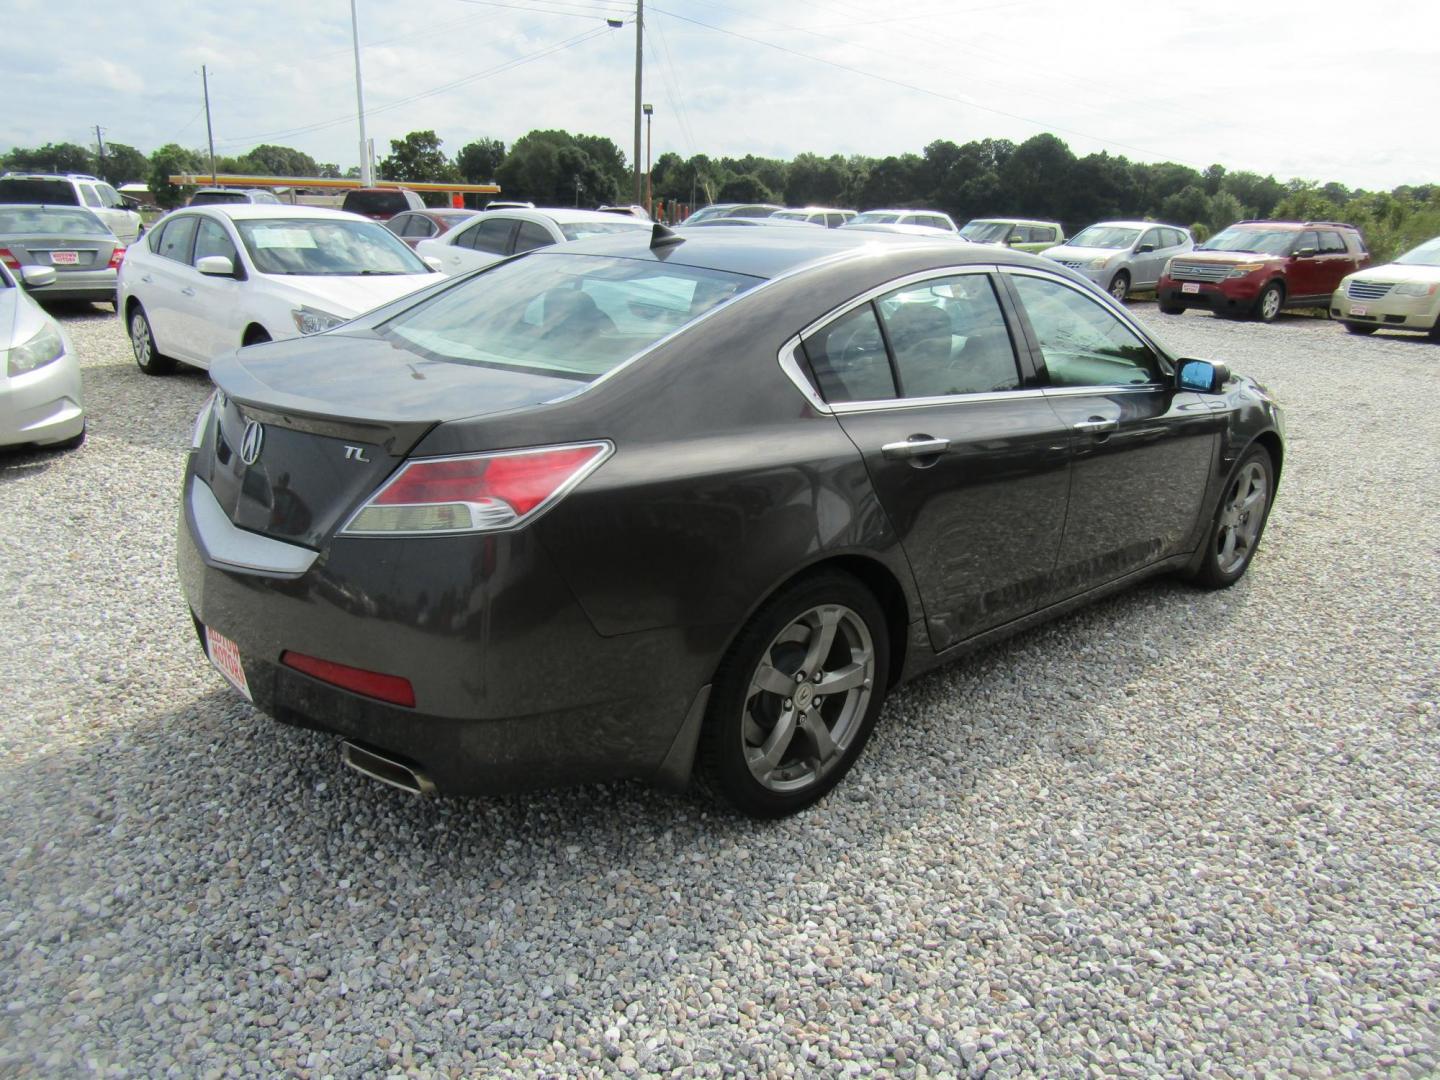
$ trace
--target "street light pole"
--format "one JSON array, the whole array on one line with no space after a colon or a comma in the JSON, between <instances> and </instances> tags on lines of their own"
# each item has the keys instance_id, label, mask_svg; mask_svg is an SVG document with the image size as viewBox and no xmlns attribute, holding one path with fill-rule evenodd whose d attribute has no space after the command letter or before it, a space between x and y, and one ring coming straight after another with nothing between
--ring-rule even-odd
<instances>
[{"instance_id":1,"label":"street light pole","mask_svg":"<svg viewBox=\"0 0 1440 1080\"><path fill-rule=\"evenodd\" d=\"M365 127L360 53L358 42L358 18L356 10L356 0L351 0L352 26L352 39L354 54L357 103L357 113L359 128L359 148L361 179L362 185L369 187L373 182L368 142Z\"/></svg>"},{"instance_id":2,"label":"street light pole","mask_svg":"<svg viewBox=\"0 0 1440 1080\"><path fill-rule=\"evenodd\" d=\"M641 125L642 103L643 23L643 0L636 0L636 43L635 66L634 129L634 204L640 204L642 195L641 174Z\"/></svg>"},{"instance_id":3,"label":"street light pole","mask_svg":"<svg viewBox=\"0 0 1440 1080\"><path fill-rule=\"evenodd\" d=\"M652 159L651 128L654 110L651 104L643 104L642 109L646 122L645 208L653 217Z\"/></svg>"}]
</instances>

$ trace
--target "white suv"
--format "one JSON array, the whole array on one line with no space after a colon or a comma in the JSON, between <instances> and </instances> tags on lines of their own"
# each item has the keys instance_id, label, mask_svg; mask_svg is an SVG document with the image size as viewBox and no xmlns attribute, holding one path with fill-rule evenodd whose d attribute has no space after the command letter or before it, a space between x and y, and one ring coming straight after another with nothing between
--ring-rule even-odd
<instances>
[{"instance_id":1,"label":"white suv","mask_svg":"<svg viewBox=\"0 0 1440 1080\"><path fill-rule=\"evenodd\" d=\"M98 216L123 245L129 246L135 242L142 230L141 216L130 207L111 185L89 174L55 174L8 172L0 175L0 204L40 204L58 206L84 206Z\"/></svg>"}]
</instances>

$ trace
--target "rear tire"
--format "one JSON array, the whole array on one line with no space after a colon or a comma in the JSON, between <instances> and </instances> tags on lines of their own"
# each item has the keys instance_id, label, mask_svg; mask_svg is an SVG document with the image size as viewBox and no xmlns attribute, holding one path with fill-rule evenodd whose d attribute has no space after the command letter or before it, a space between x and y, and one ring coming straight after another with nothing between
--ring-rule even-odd
<instances>
[{"instance_id":1,"label":"rear tire","mask_svg":"<svg viewBox=\"0 0 1440 1080\"><path fill-rule=\"evenodd\" d=\"M1256 300L1253 309L1253 315L1256 320L1265 323L1272 322L1282 309L1285 297L1285 288L1280 282L1271 282L1263 288Z\"/></svg>"},{"instance_id":2,"label":"rear tire","mask_svg":"<svg viewBox=\"0 0 1440 1080\"><path fill-rule=\"evenodd\" d=\"M1169 305L1162 303L1159 306L1159 310L1162 314L1169 315L1182 315L1187 311L1185 307L1177 305Z\"/></svg>"},{"instance_id":3,"label":"rear tire","mask_svg":"<svg viewBox=\"0 0 1440 1080\"><path fill-rule=\"evenodd\" d=\"M1259 545L1273 500L1274 488L1274 470L1270 454L1264 447L1255 446L1242 460L1224 489L1211 526L1207 532L1205 554L1192 580L1200 586L1212 589L1229 587L1243 577Z\"/></svg>"},{"instance_id":4,"label":"rear tire","mask_svg":"<svg viewBox=\"0 0 1440 1080\"><path fill-rule=\"evenodd\" d=\"M1379 328L1373 325L1350 322L1345 322L1345 327L1348 332L1356 335L1365 336L1373 334Z\"/></svg>"},{"instance_id":5,"label":"rear tire","mask_svg":"<svg viewBox=\"0 0 1440 1080\"><path fill-rule=\"evenodd\" d=\"M171 373L175 367L175 361L159 352L148 319L142 306L137 303L131 313L129 321L131 342L137 365L143 373L153 376L161 376Z\"/></svg>"},{"instance_id":6,"label":"rear tire","mask_svg":"<svg viewBox=\"0 0 1440 1080\"><path fill-rule=\"evenodd\" d=\"M700 745L698 771L710 787L739 812L756 818L778 818L798 812L822 798L849 771L867 741L887 694L890 647L884 611L869 590L847 574L831 571L796 580L765 603L740 632L717 671Z\"/></svg>"}]
</instances>

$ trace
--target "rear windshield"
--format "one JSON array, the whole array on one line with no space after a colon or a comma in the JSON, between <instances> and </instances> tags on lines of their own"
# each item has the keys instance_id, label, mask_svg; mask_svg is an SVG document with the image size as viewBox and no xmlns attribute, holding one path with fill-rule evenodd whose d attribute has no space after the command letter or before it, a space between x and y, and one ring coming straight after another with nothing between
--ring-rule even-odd
<instances>
[{"instance_id":1,"label":"rear windshield","mask_svg":"<svg viewBox=\"0 0 1440 1080\"><path fill-rule=\"evenodd\" d=\"M0 177L0 203L50 204L55 205L80 205L74 184L66 180L56 179Z\"/></svg>"},{"instance_id":2,"label":"rear windshield","mask_svg":"<svg viewBox=\"0 0 1440 1080\"><path fill-rule=\"evenodd\" d=\"M566 240L576 240L594 236L605 235L654 228L649 222L631 221L588 221L568 223L557 223Z\"/></svg>"},{"instance_id":3,"label":"rear windshield","mask_svg":"<svg viewBox=\"0 0 1440 1080\"><path fill-rule=\"evenodd\" d=\"M202 191L195 194L190 201L190 206L213 204L240 203L248 203L249 199L247 195L241 192L206 192Z\"/></svg>"},{"instance_id":4,"label":"rear windshield","mask_svg":"<svg viewBox=\"0 0 1440 1080\"><path fill-rule=\"evenodd\" d=\"M373 222L333 219L278 218L237 220L235 224L257 270L269 274L315 276L398 275L428 273L429 269L407 246L383 226Z\"/></svg>"},{"instance_id":5,"label":"rear windshield","mask_svg":"<svg viewBox=\"0 0 1440 1080\"><path fill-rule=\"evenodd\" d=\"M1295 230L1270 230L1247 227L1232 227L1224 230L1196 248L1197 252L1206 250L1277 255L1287 254L1300 234Z\"/></svg>"},{"instance_id":6,"label":"rear windshield","mask_svg":"<svg viewBox=\"0 0 1440 1080\"><path fill-rule=\"evenodd\" d=\"M0 234L61 235L107 235L110 231L95 215L86 210L38 206L34 207L0 207Z\"/></svg>"},{"instance_id":7,"label":"rear windshield","mask_svg":"<svg viewBox=\"0 0 1440 1080\"><path fill-rule=\"evenodd\" d=\"M510 369L524 369L588 383L723 302L759 284L760 278L681 265L538 251L494 267L389 320L381 329L432 359Z\"/></svg>"},{"instance_id":8,"label":"rear windshield","mask_svg":"<svg viewBox=\"0 0 1440 1080\"><path fill-rule=\"evenodd\" d=\"M376 191L352 190L346 194L342 208L346 211L364 214L395 214L411 209L404 194L399 191Z\"/></svg>"}]
</instances>

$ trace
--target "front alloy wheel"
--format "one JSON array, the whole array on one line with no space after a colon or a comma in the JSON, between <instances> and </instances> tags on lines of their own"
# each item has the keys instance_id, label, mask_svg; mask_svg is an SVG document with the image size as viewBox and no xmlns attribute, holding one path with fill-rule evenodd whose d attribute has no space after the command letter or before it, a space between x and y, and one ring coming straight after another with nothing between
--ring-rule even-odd
<instances>
[{"instance_id":1,"label":"front alloy wheel","mask_svg":"<svg viewBox=\"0 0 1440 1080\"><path fill-rule=\"evenodd\" d=\"M1284 289L1279 283L1271 283L1265 287L1257 300L1255 307L1255 313L1259 321L1268 323L1274 320L1282 308L1284 296Z\"/></svg>"},{"instance_id":2,"label":"front alloy wheel","mask_svg":"<svg viewBox=\"0 0 1440 1080\"><path fill-rule=\"evenodd\" d=\"M883 614L869 591L847 575L828 574L794 584L766 605L742 632L717 677L702 747L702 769L722 795L743 813L776 818L810 805L838 782L859 754L883 700L888 667L888 642Z\"/></svg>"},{"instance_id":3,"label":"front alloy wheel","mask_svg":"<svg viewBox=\"0 0 1440 1080\"><path fill-rule=\"evenodd\" d=\"M1109 292L1116 301L1123 304L1127 297L1130 289L1130 277L1126 271L1120 271L1115 276L1110 284Z\"/></svg>"},{"instance_id":4,"label":"front alloy wheel","mask_svg":"<svg viewBox=\"0 0 1440 1080\"><path fill-rule=\"evenodd\" d=\"M1197 576L1201 584L1216 588L1229 586L1243 576L1256 551L1268 517L1274 488L1272 463L1268 452L1262 447L1256 447L1248 454L1234 474L1222 497L1210 535L1207 550Z\"/></svg>"}]
</instances>

